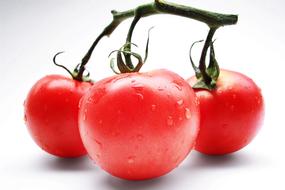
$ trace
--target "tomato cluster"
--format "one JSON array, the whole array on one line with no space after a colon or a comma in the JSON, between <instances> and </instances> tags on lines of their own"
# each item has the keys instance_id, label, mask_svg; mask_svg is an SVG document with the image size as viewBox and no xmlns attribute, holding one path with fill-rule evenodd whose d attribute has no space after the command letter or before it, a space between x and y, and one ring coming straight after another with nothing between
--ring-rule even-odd
<instances>
[{"instance_id":1,"label":"tomato cluster","mask_svg":"<svg viewBox=\"0 0 285 190\"><path fill-rule=\"evenodd\" d=\"M251 79L239 73L223 70L217 84L217 88L212 91L198 89L194 91L189 84L194 84L196 77L189 78L189 83L173 72L165 70L157 70L146 73L130 73L113 76L94 83L88 82L81 82L57 75L46 76L35 84L29 93L25 103L25 116L28 129L36 143L44 150L51 154L62 157L75 157L84 155L87 151L90 157L103 169L115 176L126 179L136 180L157 177L167 173L179 165L185 158L194 146L197 151L207 154L225 154L237 151L249 143L256 134L262 122L264 108L262 95L259 89Z\"/></svg>"},{"instance_id":2,"label":"tomato cluster","mask_svg":"<svg viewBox=\"0 0 285 190\"><path fill-rule=\"evenodd\" d=\"M264 103L261 91L253 81L243 74L227 70L220 70L215 57L212 37L219 26L237 23L237 15L223 15L168 3L164 1L155 1L154 3L138 7L138 9L120 13L116 11L112 11L115 20L110 24L96 40L82 61L72 73L63 66L56 63L54 57L54 63L68 71L72 79L58 75L50 75L43 78L36 83L29 92L24 105L26 125L34 141L44 150L53 155L65 158L82 156L88 153L89 157L100 167L112 175L121 178L131 180L140 180L158 177L168 173L179 165L193 149L205 154L214 155L222 155L231 153L239 150L251 142L262 125L264 112ZM190 59L196 75L186 80L174 72L162 69L142 73L138 72L147 58L149 38L146 47L146 55L144 60L138 54L131 51L131 38L134 27L141 17L164 12L197 19L206 23L210 28L201 56L199 68ZM114 70L114 62L111 62L111 67L117 74L94 83L89 80L89 73L84 77L85 67L96 45L103 36L112 33L121 21L131 16L135 17L129 31L126 44L119 50L113 52L117 52L117 66L120 73ZM210 58L208 68L205 63L207 52L210 47ZM132 66L131 55L138 59L137 67Z\"/></svg>"}]
</instances>

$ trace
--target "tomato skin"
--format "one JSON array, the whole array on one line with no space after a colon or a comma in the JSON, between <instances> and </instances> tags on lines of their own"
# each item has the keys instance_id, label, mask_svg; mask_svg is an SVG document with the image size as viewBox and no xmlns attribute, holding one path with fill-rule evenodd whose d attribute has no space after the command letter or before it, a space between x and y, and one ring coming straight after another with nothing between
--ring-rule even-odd
<instances>
[{"instance_id":1,"label":"tomato skin","mask_svg":"<svg viewBox=\"0 0 285 190\"><path fill-rule=\"evenodd\" d=\"M90 91L82 98L79 114L79 119L80 133L84 144L90 157L103 169L113 175L124 179L133 180L139 180L148 179L161 176L167 173L179 165L189 153L192 148L198 132L199 122L199 109L194 92L187 82L175 73L165 70L158 70L146 73L134 73L122 74L105 79L94 84Z\"/></svg>"},{"instance_id":2,"label":"tomato skin","mask_svg":"<svg viewBox=\"0 0 285 190\"><path fill-rule=\"evenodd\" d=\"M91 83L81 82L58 75L48 75L37 82L30 91L25 101L24 108L25 106L25 119L27 127L34 141L45 151L53 155L61 157L78 157L86 154L86 151L81 140L78 127L78 116L79 102L81 98L87 91L91 87Z\"/></svg>"},{"instance_id":3,"label":"tomato skin","mask_svg":"<svg viewBox=\"0 0 285 190\"><path fill-rule=\"evenodd\" d=\"M227 70L222 70L218 80L216 89L212 91L197 89L195 91L200 103L200 111L201 115L200 130L196 142L195 149L201 153L213 155L221 155L231 153L239 150L249 144L256 135L262 125L264 116L264 101L260 90L253 80L244 75L243 74ZM196 77L193 77L188 80L191 86L196 83Z\"/></svg>"}]
</instances>

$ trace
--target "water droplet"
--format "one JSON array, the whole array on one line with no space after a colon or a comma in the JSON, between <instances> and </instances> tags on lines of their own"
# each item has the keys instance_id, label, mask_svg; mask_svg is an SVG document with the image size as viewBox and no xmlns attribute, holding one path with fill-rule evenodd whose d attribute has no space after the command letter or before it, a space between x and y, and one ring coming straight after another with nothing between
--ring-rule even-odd
<instances>
[{"instance_id":1,"label":"water droplet","mask_svg":"<svg viewBox=\"0 0 285 190\"><path fill-rule=\"evenodd\" d=\"M179 107L183 105L184 103L184 101L182 99L177 101L177 106Z\"/></svg>"},{"instance_id":2,"label":"water droplet","mask_svg":"<svg viewBox=\"0 0 285 190\"><path fill-rule=\"evenodd\" d=\"M233 94L232 97L234 99L236 99L237 95L235 94Z\"/></svg>"},{"instance_id":3,"label":"water droplet","mask_svg":"<svg viewBox=\"0 0 285 190\"><path fill-rule=\"evenodd\" d=\"M135 161L135 156L129 156L127 161L129 164L133 164Z\"/></svg>"},{"instance_id":4,"label":"water droplet","mask_svg":"<svg viewBox=\"0 0 285 190\"><path fill-rule=\"evenodd\" d=\"M257 102L258 105L261 104L261 100L257 95L255 98Z\"/></svg>"},{"instance_id":5,"label":"water droplet","mask_svg":"<svg viewBox=\"0 0 285 190\"><path fill-rule=\"evenodd\" d=\"M235 107L236 106L232 105L230 107L231 111L234 111Z\"/></svg>"},{"instance_id":6,"label":"water droplet","mask_svg":"<svg viewBox=\"0 0 285 190\"><path fill-rule=\"evenodd\" d=\"M217 92L218 94L222 94L223 91L220 89L218 89Z\"/></svg>"},{"instance_id":7,"label":"water droplet","mask_svg":"<svg viewBox=\"0 0 285 190\"><path fill-rule=\"evenodd\" d=\"M185 115L186 119L190 119L191 117L191 112L189 108L185 108Z\"/></svg>"},{"instance_id":8,"label":"water droplet","mask_svg":"<svg viewBox=\"0 0 285 190\"><path fill-rule=\"evenodd\" d=\"M176 89L177 88L180 92L182 89L182 87L178 84L175 82L173 82L173 83Z\"/></svg>"},{"instance_id":9,"label":"water droplet","mask_svg":"<svg viewBox=\"0 0 285 190\"><path fill-rule=\"evenodd\" d=\"M144 140L143 139L143 135L139 134L135 137L140 141Z\"/></svg>"},{"instance_id":10,"label":"water droplet","mask_svg":"<svg viewBox=\"0 0 285 190\"><path fill-rule=\"evenodd\" d=\"M103 121L104 120L99 120L99 125L102 125Z\"/></svg>"},{"instance_id":11,"label":"water droplet","mask_svg":"<svg viewBox=\"0 0 285 190\"><path fill-rule=\"evenodd\" d=\"M182 121L184 119L181 117L179 117L179 120Z\"/></svg>"},{"instance_id":12,"label":"water droplet","mask_svg":"<svg viewBox=\"0 0 285 190\"><path fill-rule=\"evenodd\" d=\"M232 90L233 88L234 87L230 86L229 85L228 90Z\"/></svg>"},{"instance_id":13,"label":"water droplet","mask_svg":"<svg viewBox=\"0 0 285 190\"><path fill-rule=\"evenodd\" d=\"M88 105L89 103L93 103L94 99L91 97L90 96L87 100ZM96 104L98 101L95 101Z\"/></svg>"},{"instance_id":14,"label":"water droplet","mask_svg":"<svg viewBox=\"0 0 285 190\"><path fill-rule=\"evenodd\" d=\"M144 89L144 85L140 83L135 83L132 85L133 86L131 87L137 91L142 91Z\"/></svg>"},{"instance_id":15,"label":"water droplet","mask_svg":"<svg viewBox=\"0 0 285 190\"><path fill-rule=\"evenodd\" d=\"M164 91L164 88L162 87L158 87L158 91Z\"/></svg>"},{"instance_id":16,"label":"water droplet","mask_svg":"<svg viewBox=\"0 0 285 190\"><path fill-rule=\"evenodd\" d=\"M167 96L169 99L171 96L171 95L168 91Z\"/></svg>"},{"instance_id":17,"label":"water droplet","mask_svg":"<svg viewBox=\"0 0 285 190\"><path fill-rule=\"evenodd\" d=\"M143 100L144 98L142 94L140 93L136 93L136 96L140 99L138 100Z\"/></svg>"},{"instance_id":18,"label":"water droplet","mask_svg":"<svg viewBox=\"0 0 285 190\"><path fill-rule=\"evenodd\" d=\"M113 79L110 81L113 83L115 83L120 80L124 78L122 77L117 77Z\"/></svg>"},{"instance_id":19,"label":"water droplet","mask_svg":"<svg viewBox=\"0 0 285 190\"><path fill-rule=\"evenodd\" d=\"M82 100L84 99L81 98L78 104L78 109L80 109L82 105Z\"/></svg>"},{"instance_id":20,"label":"water droplet","mask_svg":"<svg viewBox=\"0 0 285 190\"><path fill-rule=\"evenodd\" d=\"M198 98L196 96L195 98L195 102L196 106L199 106L200 104L200 102Z\"/></svg>"},{"instance_id":21,"label":"water droplet","mask_svg":"<svg viewBox=\"0 0 285 190\"><path fill-rule=\"evenodd\" d=\"M173 123L173 119L172 116L168 116L167 123L168 126L172 126L174 122Z\"/></svg>"},{"instance_id":22,"label":"water droplet","mask_svg":"<svg viewBox=\"0 0 285 190\"><path fill-rule=\"evenodd\" d=\"M151 110L154 111L156 110L156 105L154 104L152 105L151 106Z\"/></svg>"},{"instance_id":23,"label":"water droplet","mask_svg":"<svg viewBox=\"0 0 285 190\"><path fill-rule=\"evenodd\" d=\"M97 145L99 149L101 149L103 145L102 144L101 142L96 139L93 139Z\"/></svg>"}]
</instances>

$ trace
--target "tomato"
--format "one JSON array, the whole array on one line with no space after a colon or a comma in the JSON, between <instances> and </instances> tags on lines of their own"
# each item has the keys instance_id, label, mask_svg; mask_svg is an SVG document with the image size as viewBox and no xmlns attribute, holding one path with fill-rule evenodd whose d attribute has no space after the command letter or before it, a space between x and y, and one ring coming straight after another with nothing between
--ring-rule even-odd
<instances>
[{"instance_id":1,"label":"tomato","mask_svg":"<svg viewBox=\"0 0 285 190\"><path fill-rule=\"evenodd\" d=\"M61 157L78 157L86 154L86 151L81 140L78 127L78 105L81 98L87 91L91 87L91 83L85 82L81 82L58 75L50 75L41 79L33 86L28 95L24 104L25 110L25 118L27 127L32 137L39 146L48 153Z\"/></svg>"},{"instance_id":2,"label":"tomato","mask_svg":"<svg viewBox=\"0 0 285 190\"><path fill-rule=\"evenodd\" d=\"M80 133L84 144L90 157L103 169L113 175L124 179L133 180L140 180L158 177L167 173L179 165L189 153L192 148L198 132L199 126L199 109L194 92L188 83L175 73L165 70L157 70L152 72L142 73L132 73L122 74L104 79L94 84L90 91L82 98L79 114L79 119Z\"/></svg>"},{"instance_id":3,"label":"tomato","mask_svg":"<svg viewBox=\"0 0 285 190\"><path fill-rule=\"evenodd\" d=\"M218 79L216 89L211 91L200 89L196 89L195 92L199 100L201 117L200 130L196 143L195 149L201 153L213 155L218 155L231 153L239 150L251 142L251 140L255 137L263 122L264 112L264 101L260 90L256 84L249 78L241 73L225 70L221 70L220 76ZM193 77L188 80L191 85L195 84L197 78Z\"/></svg>"}]
</instances>

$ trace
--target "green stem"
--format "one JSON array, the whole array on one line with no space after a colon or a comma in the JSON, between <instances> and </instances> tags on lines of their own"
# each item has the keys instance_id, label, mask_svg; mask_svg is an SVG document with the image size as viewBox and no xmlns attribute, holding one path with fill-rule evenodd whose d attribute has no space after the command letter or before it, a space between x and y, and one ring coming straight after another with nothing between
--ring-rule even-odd
<instances>
[{"instance_id":1,"label":"green stem","mask_svg":"<svg viewBox=\"0 0 285 190\"><path fill-rule=\"evenodd\" d=\"M200 21L206 24L210 27L215 27L217 28L221 26L227 25L231 25L236 24L238 19L237 15L222 14L194 8L193 7L181 5L164 1L165 0L155 0L155 5L156 9L162 13L171 14L185 17Z\"/></svg>"},{"instance_id":2,"label":"green stem","mask_svg":"<svg viewBox=\"0 0 285 190\"><path fill-rule=\"evenodd\" d=\"M141 17L138 13L134 18L132 22L129 30L128 33L126 41L127 45L125 46L124 50L127 51L131 52L131 41L133 32L136 25ZM131 55L129 54L125 54L126 64L130 69L134 69L134 67L131 60Z\"/></svg>"},{"instance_id":3,"label":"green stem","mask_svg":"<svg viewBox=\"0 0 285 190\"><path fill-rule=\"evenodd\" d=\"M202 78L205 82L205 84L210 85L211 81L212 81L211 77L207 74L206 69L206 60L207 52L212 42L212 39L214 35L217 28L210 28L210 29L203 47L201 56L199 64L199 69L201 73Z\"/></svg>"},{"instance_id":4,"label":"green stem","mask_svg":"<svg viewBox=\"0 0 285 190\"><path fill-rule=\"evenodd\" d=\"M197 20L202 22L206 24L210 27L218 28L220 26L236 24L238 19L237 15L222 14L194 8L193 7L176 4L167 2L163 0L156 0L153 2L148 4L142 5L134 9L129 10L121 12L115 11L116 10L111 11L113 18L112 22L107 26L97 38L92 45L82 60L80 65L78 77L82 77L83 73L85 69L85 66L88 62L95 48L99 42L104 36L108 36L112 34L115 29L125 20L129 18L134 17L139 12L140 17L144 17L153 15L158 14L170 14L184 17ZM130 37L131 39L131 34Z\"/></svg>"}]
</instances>

